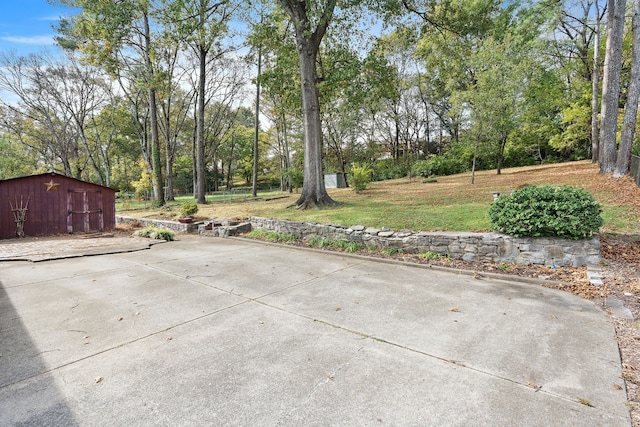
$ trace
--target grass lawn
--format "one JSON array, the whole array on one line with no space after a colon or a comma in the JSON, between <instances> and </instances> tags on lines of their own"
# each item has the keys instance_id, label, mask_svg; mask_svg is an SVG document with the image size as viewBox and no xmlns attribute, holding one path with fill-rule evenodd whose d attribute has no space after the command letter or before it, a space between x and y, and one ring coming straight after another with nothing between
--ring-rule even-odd
<instances>
[{"instance_id":1,"label":"grass lawn","mask_svg":"<svg viewBox=\"0 0 640 427\"><path fill-rule=\"evenodd\" d=\"M506 169L498 176L495 170L476 172L475 184L471 185L471 173L441 177L434 183L423 183L421 178L408 178L371 183L366 191L357 195L352 189L328 189L330 196L343 204L339 207L305 211L300 211L290 207L297 199L298 194L276 193L258 193L258 200L237 199L213 200L204 205L199 205L198 216L207 217L255 216L330 224L357 225L428 231L486 231L490 229L487 213L493 199L491 191L516 189L525 184L573 185L585 188L602 204L605 224L600 231L613 233L640 234L640 190L630 178L613 179L610 175L599 175L597 166L588 161L567 163ZM194 201L191 197L183 197L161 209L141 208L132 203L118 206L118 214L143 217L157 217L170 218L176 215L181 204Z\"/></svg>"}]
</instances>

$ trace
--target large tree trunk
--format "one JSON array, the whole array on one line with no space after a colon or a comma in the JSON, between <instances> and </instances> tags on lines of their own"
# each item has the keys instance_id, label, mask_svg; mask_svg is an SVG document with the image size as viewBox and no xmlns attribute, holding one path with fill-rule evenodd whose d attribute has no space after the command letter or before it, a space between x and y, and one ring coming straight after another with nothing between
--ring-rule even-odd
<instances>
[{"instance_id":1,"label":"large tree trunk","mask_svg":"<svg viewBox=\"0 0 640 427\"><path fill-rule=\"evenodd\" d=\"M206 179L205 170L204 130L205 114L205 90L206 68L206 60L207 52L205 48L201 46L199 54L199 69L198 92L197 130L196 133L196 199L197 203L204 204L206 201L206 188L205 183Z\"/></svg>"},{"instance_id":2,"label":"large tree trunk","mask_svg":"<svg viewBox=\"0 0 640 427\"><path fill-rule=\"evenodd\" d=\"M258 66L256 84L256 105L254 129L253 157L252 184L252 197L257 198L257 185L259 161L259 136L260 124L259 120L260 104L260 83L262 59L262 49L260 45L258 55Z\"/></svg>"},{"instance_id":3,"label":"large tree trunk","mask_svg":"<svg viewBox=\"0 0 640 427\"><path fill-rule=\"evenodd\" d=\"M295 204L298 209L316 208L325 205L335 205L336 203L328 194L325 187L322 163L322 149L323 145L319 101L316 83L316 59L317 49L308 41L298 36L298 51L302 88L302 106L303 110L305 150L304 157L304 180L302 194Z\"/></svg>"},{"instance_id":4,"label":"large tree trunk","mask_svg":"<svg viewBox=\"0 0 640 427\"><path fill-rule=\"evenodd\" d=\"M164 123L166 143L165 158L165 195L166 201L175 201L173 183L173 174L174 152L172 141L172 137L173 131L171 125L171 111L172 107L171 102L171 97L169 97L164 108L164 114L163 119Z\"/></svg>"},{"instance_id":5,"label":"large tree trunk","mask_svg":"<svg viewBox=\"0 0 640 427\"><path fill-rule=\"evenodd\" d=\"M600 39L600 11L598 5L598 0L595 0L595 15L596 19L594 33L594 54L592 80L592 95L591 140L592 162L597 163L599 156L599 125L598 121L599 107L599 89L600 67L600 53L599 49Z\"/></svg>"},{"instance_id":6,"label":"large tree trunk","mask_svg":"<svg viewBox=\"0 0 640 427\"><path fill-rule=\"evenodd\" d=\"M145 12L144 17L145 60L148 76L148 85L149 111L152 143L151 150L152 180L155 202L156 206L165 206L165 201L161 165L160 149L156 95L153 67L151 60L151 45L149 19Z\"/></svg>"},{"instance_id":7,"label":"large tree trunk","mask_svg":"<svg viewBox=\"0 0 640 427\"><path fill-rule=\"evenodd\" d=\"M156 92L154 88L150 88L148 91L149 101L149 108L152 143L152 181L154 193L155 203L158 206L164 206L165 202L161 166L161 162L159 136L157 117Z\"/></svg>"},{"instance_id":8,"label":"large tree trunk","mask_svg":"<svg viewBox=\"0 0 640 427\"><path fill-rule=\"evenodd\" d=\"M617 156L616 166L613 177L618 178L626 175L629 171L629 164L632 150L633 138L635 131L638 106L638 101L640 98L640 0L633 0L633 6L632 29L633 33L631 74L630 79L627 101L625 105L625 114L620 143Z\"/></svg>"},{"instance_id":9,"label":"large tree trunk","mask_svg":"<svg viewBox=\"0 0 640 427\"><path fill-rule=\"evenodd\" d=\"M316 208L320 206L337 204L327 193L324 183L324 177L322 165L322 134L319 101L317 86L316 58L321 41L325 34L333 15L337 0L327 0L316 28L311 28L311 23L307 13L307 0L278 0L293 21L295 28L297 49L300 68L305 147L304 158L304 180L302 194L295 204L298 209Z\"/></svg>"},{"instance_id":10,"label":"large tree trunk","mask_svg":"<svg viewBox=\"0 0 640 427\"><path fill-rule=\"evenodd\" d=\"M626 0L608 0L607 4L608 10L607 37L603 81L601 121L599 157L600 173L608 173L614 171L616 160L616 139L621 67L622 59L622 43Z\"/></svg>"}]
</instances>

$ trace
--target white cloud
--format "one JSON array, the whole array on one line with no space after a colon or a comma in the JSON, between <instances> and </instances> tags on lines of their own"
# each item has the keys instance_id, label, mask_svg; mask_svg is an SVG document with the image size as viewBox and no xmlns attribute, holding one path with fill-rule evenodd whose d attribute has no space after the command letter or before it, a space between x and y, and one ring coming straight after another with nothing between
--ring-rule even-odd
<instances>
[{"instance_id":1,"label":"white cloud","mask_svg":"<svg viewBox=\"0 0 640 427\"><path fill-rule=\"evenodd\" d=\"M26 37L16 36L6 36L4 37L0 37L1 40L8 42L21 44L36 45L54 45L54 40L52 36L30 36Z\"/></svg>"}]
</instances>

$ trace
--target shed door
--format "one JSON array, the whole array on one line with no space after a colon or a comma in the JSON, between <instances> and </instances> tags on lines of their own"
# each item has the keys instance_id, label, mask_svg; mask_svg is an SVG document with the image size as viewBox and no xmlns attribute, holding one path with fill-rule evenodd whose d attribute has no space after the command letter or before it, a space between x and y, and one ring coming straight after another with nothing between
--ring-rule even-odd
<instances>
[{"instance_id":1,"label":"shed door","mask_svg":"<svg viewBox=\"0 0 640 427\"><path fill-rule=\"evenodd\" d=\"M104 227L102 194L100 190L80 190L68 189L67 206L68 215L67 220L67 228L69 233L80 232L103 231Z\"/></svg>"}]
</instances>

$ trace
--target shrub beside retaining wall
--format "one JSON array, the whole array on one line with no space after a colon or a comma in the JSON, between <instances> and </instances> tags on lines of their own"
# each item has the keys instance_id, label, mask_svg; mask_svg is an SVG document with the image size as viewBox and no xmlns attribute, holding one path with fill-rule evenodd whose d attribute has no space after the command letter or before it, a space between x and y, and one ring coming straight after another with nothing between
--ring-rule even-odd
<instances>
[{"instance_id":1,"label":"shrub beside retaining wall","mask_svg":"<svg viewBox=\"0 0 640 427\"><path fill-rule=\"evenodd\" d=\"M470 261L484 261L513 263L523 265L535 265L576 266L599 264L601 260L599 239L595 238L588 240L571 240L556 238L518 238L498 233L425 232L414 232L410 230L397 231L384 228L380 229L361 226L346 227L338 225L327 225L312 223L303 223L255 217L250 217L248 221L254 229L268 230L295 236L301 239L307 239L314 236L336 240L340 239L359 243L380 249L397 248L407 253L418 253L431 252L446 254L455 259Z\"/></svg>"}]
</instances>

